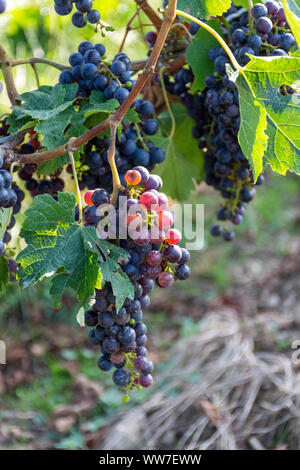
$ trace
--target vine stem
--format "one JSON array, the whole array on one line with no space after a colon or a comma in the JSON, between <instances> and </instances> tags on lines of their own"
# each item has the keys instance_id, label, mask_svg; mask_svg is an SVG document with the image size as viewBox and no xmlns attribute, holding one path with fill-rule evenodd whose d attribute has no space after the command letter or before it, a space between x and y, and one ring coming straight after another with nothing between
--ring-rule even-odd
<instances>
[{"instance_id":1,"label":"vine stem","mask_svg":"<svg viewBox=\"0 0 300 470\"><path fill-rule=\"evenodd\" d=\"M206 30L217 39L217 40L226 52L228 55L231 61L233 66L238 70L242 70L242 68L238 63L229 47L219 34L212 28L207 24L189 14L179 10L176 10L176 15L182 16L190 20L191 21L196 23Z\"/></svg>"},{"instance_id":2,"label":"vine stem","mask_svg":"<svg viewBox=\"0 0 300 470\"><path fill-rule=\"evenodd\" d=\"M80 189L79 186L77 174L74 157L73 150L70 146L68 149L68 152L72 169L73 175L75 183L76 191L76 195L79 211L79 221L81 221L82 220L83 208L82 202Z\"/></svg>"},{"instance_id":3,"label":"vine stem","mask_svg":"<svg viewBox=\"0 0 300 470\"><path fill-rule=\"evenodd\" d=\"M169 136L172 139L174 136L176 128L176 122L174 116L167 93L163 77L164 71L168 70L166 69L168 68L161 68L160 72L159 73L161 85L165 101L171 120L172 125L171 126L171 130Z\"/></svg>"},{"instance_id":4,"label":"vine stem","mask_svg":"<svg viewBox=\"0 0 300 470\"><path fill-rule=\"evenodd\" d=\"M116 137L118 124L116 123L111 123L110 128L110 142L108 152L108 163L109 163L112 175L113 183L112 203L115 207L119 191L121 188L121 184L118 172L115 161L116 141Z\"/></svg>"},{"instance_id":5,"label":"vine stem","mask_svg":"<svg viewBox=\"0 0 300 470\"><path fill-rule=\"evenodd\" d=\"M6 87L7 93L12 106L16 105L18 102L17 97L18 99L19 94L16 88L11 68L11 59L7 56L6 52L2 46L0 44L0 64L2 71L4 80Z\"/></svg>"},{"instance_id":6,"label":"vine stem","mask_svg":"<svg viewBox=\"0 0 300 470\"><path fill-rule=\"evenodd\" d=\"M253 2L252 0L248 0L248 9L249 23L252 29L254 24L254 19L251 14L251 13L253 6Z\"/></svg>"},{"instance_id":7,"label":"vine stem","mask_svg":"<svg viewBox=\"0 0 300 470\"><path fill-rule=\"evenodd\" d=\"M28 64L33 65L38 63L42 63L53 67L58 69L62 71L67 70L72 70L72 67L68 66L65 66L56 62L44 58L32 57L28 58L19 60L15 60L10 63L11 67Z\"/></svg>"},{"instance_id":8,"label":"vine stem","mask_svg":"<svg viewBox=\"0 0 300 470\"><path fill-rule=\"evenodd\" d=\"M139 76L133 88L127 98L123 103L109 118L90 129L80 136L72 140L72 148L76 150L86 143L100 134L110 128L111 123L119 125L122 121L127 111L131 106L152 75L155 71L158 59L160 55L171 26L176 16L176 12L177 0L169 0L168 8L164 11L164 17L156 41L149 58L142 72ZM37 163L50 160L57 157L65 154L68 150L69 142L52 150L30 154L18 154L10 153L10 158L21 163Z\"/></svg>"},{"instance_id":9,"label":"vine stem","mask_svg":"<svg viewBox=\"0 0 300 470\"><path fill-rule=\"evenodd\" d=\"M140 6L143 11L153 24L157 30L161 30L160 29L162 25L162 21L161 19L148 3L147 0L137 0L137 4L140 5Z\"/></svg>"},{"instance_id":10,"label":"vine stem","mask_svg":"<svg viewBox=\"0 0 300 470\"><path fill-rule=\"evenodd\" d=\"M39 77L36 66L35 64L31 64L31 66L33 70L36 80L37 86L39 89L40 83Z\"/></svg>"}]
</instances>

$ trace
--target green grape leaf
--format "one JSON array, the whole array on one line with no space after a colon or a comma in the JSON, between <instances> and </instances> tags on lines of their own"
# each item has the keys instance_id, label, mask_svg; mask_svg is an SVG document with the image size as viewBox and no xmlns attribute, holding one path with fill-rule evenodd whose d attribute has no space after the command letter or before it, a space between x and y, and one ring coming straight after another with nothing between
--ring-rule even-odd
<instances>
[{"instance_id":1,"label":"green grape leaf","mask_svg":"<svg viewBox=\"0 0 300 470\"><path fill-rule=\"evenodd\" d=\"M118 263L110 257L101 265L101 272L105 281L110 282L116 299L116 307L117 313L122 307L127 297L128 298L133 299L134 297L134 287L129 280L127 274L123 272Z\"/></svg>"},{"instance_id":2,"label":"green grape leaf","mask_svg":"<svg viewBox=\"0 0 300 470\"><path fill-rule=\"evenodd\" d=\"M88 102L81 108L84 113L84 118L86 119L96 113L102 112L105 113L112 113L115 109L119 107L119 103L116 99L111 99L107 101L106 100L103 93L99 92L100 91L93 90L91 94Z\"/></svg>"},{"instance_id":3,"label":"green grape leaf","mask_svg":"<svg viewBox=\"0 0 300 470\"><path fill-rule=\"evenodd\" d=\"M85 303L93 293L98 278L99 266L99 257L95 250L88 249L88 244L91 240L91 231L95 231L94 240L96 240L96 231L94 227L84 227L74 221L76 199L73 195L66 193L58 193L58 202L48 195L41 195L36 197L33 206L26 211L26 217L22 227L21 235L25 240L27 246L18 256L17 260L21 264L18 274L20 284L23 288L33 285L45 276L52 277L50 293L56 305L59 305L61 297L65 288L70 287L76 291L78 299Z\"/></svg>"},{"instance_id":4,"label":"green grape leaf","mask_svg":"<svg viewBox=\"0 0 300 470\"><path fill-rule=\"evenodd\" d=\"M115 261L123 260L128 261L130 256L128 251L124 249L117 245L115 245L105 240L100 240L99 239L98 244L103 253L105 257L105 258L109 256Z\"/></svg>"},{"instance_id":5,"label":"green grape leaf","mask_svg":"<svg viewBox=\"0 0 300 470\"><path fill-rule=\"evenodd\" d=\"M136 123L140 123L141 121L137 112L133 108L129 108L125 115L123 120L125 124Z\"/></svg>"},{"instance_id":6,"label":"green grape leaf","mask_svg":"<svg viewBox=\"0 0 300 470\"><path fill-rule=\"evenodd\" d=\"M210 49L218 44L218 41L209 32L202 28L201 27L193 38L189 46L186 51L186 56L187 62L191 67L195 77L191 90L193 94L198 90L202 91L205 87L205 78L206 76L214 73L214 66L213 62L209 60L208 54ZM220 22L213 20L208 22L209 25L219 33L220 33Z\"/></svg>"},{"instance_id":7,"label":"green grape leaf","mask_svg":"<svg viewBox=\"0 0 300 470\"><path fill-rule=\"evenodd\" d=\"M85 305L90 297L94 294L94 289L100 287L102 279L111 282L116 296L118 309L127 297L133 298L133 287L127 275L122 271L119 262L128 258L128 253L118 246L98 239L96 228L92 226L84 226L75 222L75 212L76 198L70 193L58 193L58 202L49 195L41 195L36 197L33 204L25 213L25 217L20 235L25 240L27 247L18 255L17 260L21 265L18 272L18 276L21 287L25 288L33 285L41 279L46 276L51 278L50 294L54 302L58 307L65 289L70 288L74 289L79 300Z\"/></svg>"},{"instance_id":8,"label":"green grape leaf","mask_svg":"<svg viewBox=\"0 0 300 470\"><path fill-rule=\"evenodd\" d=\"M7 121L6 122L9 126L9 131L11 135L14 135L22 131L29 129L34 128L38 121L36 120L32 120L31 116L26 116L20 115L19 111L12 111L12 113L7 117Z\"/></svg>"},{"instance_id":9,"label":"green grape leaf","mask_svg":"<svg viewBox=\"0 0 300 470\"><path fill-rule=\"evenodd\" d=\"M7 259L2 256L0 256L0 292L2 292L3 288L4 287L8 284L9 278L9 271L7 263Z\"/></svg>"},{"instance_id":10,"label":"green grape leaf","mask_svg":"<svg viewBox=\"0 0 300 470\"><path fill-rule=\"evenodd\" d=\"M264 58L251 57L250 61L240 73L233 72L229 65L228 70L231 79L236 83L239 93L241 120L239 135L239 141L243 152L249 160L255 180L264 168L269 164L274 171L284 175L288 169L300 174L300 96L296 94L284 96L279 91L280 85L292 85L299 78L300 68L300 61L298 57Z\"/></svg>"},{"instance_id":11,"label":"green grape leaf","mask_svg":"<svg viewBox=\"0 0 300 470\"><path fill-rule=\"evenodd\" d=\"M203 177L203 152L197 147L197 142L192 136L192 130L194 126L194 121L188 116L184 107L179 104L174 104L172 107L176 125L176 129L173 137L169 137L171 129L171 120L168 112L166 110L158 117L163 131L150 138L154 144L163 148L166 153L166 158L163 163L158 166L156 171L162 178L164 182L164 192L173 198L179 201L186 200L194 187L193 179L201 181Z\"/></svg>"},{"instance_id":12,"label":"green grape leaf","mask_svg":"<svg viewBox=\"0 0 300 470\"><path fill-rule=\"evenodd\" d=\"M282 0L282 3L284 8L287 21L290 27L298 45L300 48L300 4L299 0Z\"/></svg>"},{"instance_id":13,"label":"green grape leaf","mask_svg":"<svg viewBox=\"0 0 300 470\"><path fill-rule=\"evenodd\" d=\"M35 119L44 120L53 118L73 104L78 88L78 84L66 85L62 85L58 84L53 87L40 87L36 90L22 94L19 98L23 102L22 106L14 106L13 109L24 115L28 115Z\"/></svg>"},{"instance_id":14,"label":"green grape leaf","mask_svg":"<svg viewBox=\"0 0 300 470\"><path fill-rule=\"evenodd\" d=\"M69 225L74 223L76 201L75 196L69 193L58 193L58 202L48 194L40 195L34 198L34 203L26 212L26 218L23 223L22 228L25 232L36 231L55 231L57 227L58 223Z\"/></svg>"},{"instance_id":15,"label":"green grape leaf","mask_svg":"<svg viewBox=\"0 0 300 470\"><path fill-rule=\"evenodd\" d=\"M186 12L196 17L205 18L212 16L220 16L230 8L231 4L231 0L178 0L178 4L177 8Z\"/></svg>"}]
</instances>

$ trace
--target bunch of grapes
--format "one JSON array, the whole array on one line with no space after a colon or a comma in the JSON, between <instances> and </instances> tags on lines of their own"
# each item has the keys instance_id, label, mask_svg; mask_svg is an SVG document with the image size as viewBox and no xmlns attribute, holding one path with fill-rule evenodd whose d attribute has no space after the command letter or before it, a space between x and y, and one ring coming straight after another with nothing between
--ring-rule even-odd
<instances>
[{"instance_id":1,"label":"bunch of grapes","mask_svg":"<svg viewBox=\"0 0 300 470\"><path fill-rule=\"evenodd\" d=\"M163 289L172 286L175 279L184 280L189 277L190 270L187 264L190 258L189 252L178 245L181 239L181 233L173 227L173 214L168 208L168 197L160 191L163 183L158 175L150 175L145 167L139 166L125 173L126 188L120 194L116 208L111 214L107 208L110 201L109 194L102 188L89 191L85 194L86 207L83 214L86 225L96 225L99 238L119 245L128 252L129 259L121 265L134 287L134 300L128 299L117 313L115 306L116 300L109 282L102 290L96 290L94 306L85 313L85 325L92 327L89 337L92 344L101 348L101 355L98 361L99 369L108 371L114 368L113 381L118 387L127 390L137 387L149 387L152 383L153 364L147 357L147 350L145 346L147 339L147 327L142 321L143 309L148 307L150 303L149 294L156 284ZM110 230L113 226L117 238L113 238Z\"/></svg>"},{"instance_id":2,"label":"bunch of grapes","mask_svg":"<svg viewBox=\"0 0 300 470\"><path fill-rule=\"evenodd\" d=\"M0 14L4 13L6 9L7 5L7 0L0 0Z\"/></svg>"},{"instance_id":3,"label":"bunch of grapes","mask_svg":"<svg viewBox=\"0 0 300 470\"><path fill-rule=\"evenodd\" d=\"M142 121L141 123L128 125L122 124L122 133L117 137L116 144L116 163L122 184L125 184L125 172L136 166L142 165L150 171L153 170L156 164L163 162L166 156L163 149L155 146L147 137L156 133L158 129L158 124L156 120L152 118L154 110L153 106L149 101L143 100L136 100L135 105ZM81 166L78 171L81 172L81 188L95 189L100 186L110 192L112 191L112 177L107 155L109 144L109 138L99 136L88 143L84 148L84 152L81 156ZM69 168L70 173L72 168Z\"/></svg>"},{"instance_id":4,"label":"bunch of grapes","mask_svg":"<svg viewBox=\"0 0 300 470\"><path fill-rule=\"evenodd\" d=\"M235 57L241 65L246 65L250 59L247 54L263 56L287 56L289 52L296 43L294 36L293 36L287 23L284 10L278 2L271 0L264 4L258 3L252 7L250 20L248 13L244 13L232 22L229 29L230 40L232 44Z\"/></svg>"},{"instance_id":5,"label":"bunch of grapes","mask_svg":"<svg viewBox=\"0 0 300 470\"><path fill-rule=\"evenodd\" d=\"M21 203L24 199L25 195L24 193L17 184L13 183L13 179L9 167L5 166L2 156L0 156L0 212L2 208L7 208L11 210L11 214L6 227L2 240L0 240L0 255L4 256L6 254L5 245L11 241L11 235L10 231L14 226L16 221L14 216L21 210ZM18 264L13 259L9 259L8 264L11 280L15 280ZM9 135L9 127L6 123L6 117L0 123L0 136L5 137Z\"/></svg>"},{"instance_id":6,"label":"bunch of grapes","mask_svg":"<svg viewBox=\"0 0 300 470\"><path fill-rule=\"evenodd\" d=\"M72 24L76 27L80 28L84 27L87 23L96 24L100 21L100 15L99 11L93 8L93 0L54 0L54 4L55 10L58 15L64 16L68 15L72 12L73 8L73 3L75 3L75 7L77 11L72 15Z\"/></svg>"},{"instance_id":7,"label":"bunch of grapes","mask_svg":"<svg viewBox=\"0 0 300 470\"><path fill-rule=\"evenodd\" d=\"M218 223L211 226L211 235L216 236L222 235L226 241L231 241L235 236L234 231L229 228L228 221L237 226L242 222L243 216L248 203L254 199L256 193L252 174L249 164L240 147L238 140L238 133L240 125L240 116L238 92L236 86L229 78L226 72L226 64L230 63L229 58L223 48L216 46L209 51L209 58L214 64L214 73L206 77L204 91L194 94L190 94L190 86L194 79L192 71L188 68L182 68L173 77L165 76L164 81L167 90L172 94L180 96L181 101L187 108L187 112L195 121L193 135L198 141L198 147L204 151L206 183L218 190L224 199L224 203L217 213ZM251 22L247 12L233 5L226 15L230 25L228 31L223 25L223 32L238 62L243 66L250 60L248 54L260 56L286 56L296 42L286 22L283 8L275 1L269 1L265 4L255 4L251 12ZM281 92L287 94L295 92L291 87L283 86ZM256 181L256 185L262 184L265 178L261 174ZM190 29L193 34L197 28L191 23Z\"/></svg>"},{"instance_id":8,"label":"bunch of grapes","mask_svg":"<svg viewBox=\"0 0 300 470\"><path fill-rule=\"evenodd\" d=\"M64 70L59 77L59 83L64 84L79 83L78 97L88 97L93 89L104 93L104 98L108 99L115 98L121 105L128 96L131 89L135 82L132 78L130 71L131 65L130 60L125 53L117 53L112 62L105 59L106 50L104 44L98 44L94 45L89 41L84 41L79 44L78 51L70 55L69 60L72 70Z\"/></svg>"},{"instance_id":9,"label":"bunch of grapes","mask_svg":"<svg viewBox=\"0 0 300 470\"><path fill-rule=\"evenodd\" d=\"M105 100L114 98L121 104L126 100L132 87L135 83L130 72L131 62L125 53L118 53L111 62L105 59L105 47L101 44L94 45L88 41L83 41L78 48L78 52L71 54L69 61L72 67L72 71L67 70L60 73L59 82L63 84L79 83L78 96L88 97L93 89L103 94ZM159 127L158 122L153 118L154 112L154 107L148 100L138 99L132 104L139 115L140 123L126 124L122 123L122 132L117 139L116 162L121 179L124 184L124 176L127 170L139 165L145 166L151 171L157 163L161 163L165 158L165 152L160 148L154 146L148 138L157 132ZM109 146L109 138L100 136L92 140L84 147L84 151L81 156L79 172L81 188L95 189L100 186L111 193L112 187L112 179L107 157L107 153ZM68 171L72 171L70 166Z\"/></svg>"}]
</instances>

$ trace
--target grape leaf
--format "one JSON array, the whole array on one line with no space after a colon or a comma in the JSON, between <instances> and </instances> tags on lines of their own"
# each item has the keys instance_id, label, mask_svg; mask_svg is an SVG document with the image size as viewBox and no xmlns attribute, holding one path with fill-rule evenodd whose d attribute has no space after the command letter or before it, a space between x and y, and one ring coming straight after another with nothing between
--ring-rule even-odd
<instances>
[{"instance_id":1,"label":"grape leaf","mask_svg":"<svg viewBox=\"0 0 300 470\"><path fill-rule=\"evenodd\" d=\"M26 212L26 218L23 223L22 228L25 232L34 231L55 231L59 222L63 224L70 224L74 223L75 211L75 205L76 201L74 195L67 193L58 193L58 202L48 194L40 195L34 198L34 203Z\"/></svg>"},{"instance_id":2,"label":"grape leaf","mask_svg":"<svg viewBox=\"0 0 300 470\"><path fill-rule=\"evenodd\" d=\"M212 16L220 16L230 8L231 4L231 0L178 0L178 4L177 8L186 12L196 17L205 18Z\"/></svg>"},{"instance_id":3,"label":"grape leaf","mask_svg":"<svg viewBox=\"0 0 300 470\"><path fill-rule=\"evenodd\" d=\"M295 38L298 45L300 48L300 4L299 0L282 0L282 2L285 12L286 17L289 25Z\"/></svg>"},{"instance_id":4,"label":"grape leaf","mask_svg":"<svg viewBox=\"0 0 300 470\"><path fill-rule=\"evenodd\" d=\"M35 119L44 120L53 118L73 104L78 88L78 84L67 85L62 85L58 84L53 87L40 87L36 90L22 94L19 98L23 102L22 106L14 106L13 110L17 111L24 116L28 115Z\"/></svg>"},{"instance_id":5,"label":"grape leaf","mask_svg":"<svg viewBox=\"0 0 300 470\"><path fill-rule=\"evenodd\" d=\"M191 67L195 77L191 90L193 94L198 90L202 91L205 87L205 77L208 75L213 74L214 70L214 66L213 62L209 60L208 54L210 49L218 44L218 41L209 32L202 28L200 28L196 35L193 38L191 43L186 51L186 56L187 62ZM219 33L220 33L220 22L213 20L208 22L209 25Z\"/></svg>"},{"instance_id":6,"label":"grape leaf","mask_svg":"<svg viewBox=\"0 0 300 470\"><path fill-rule=\"evenodd\" d=\"M296 57L264 58L251 57L250 61L241 73L233 72L228 65L229 76L235 82L239 92L241 123L239 134L239 142L244 153L249 160L255 180L268 163L274 170L284 175L288 169L300 174L300 96L296 94L284 96L279 92L279 87L284 84L291 85L299 78L300 68L300 59Z\"/></svg>"},{"instance_id":7,"label":"grape leaf","mask_svg":"<svg viewBox=\"0 0 300 470\"><path fill-rule=\"evenodd\" d=\"M203 152L197 147L197 142L192 136L192 129L194 126L194 121L188 116L184 107L179 104L174 104L172 108L176 124L176 130L173 137L168 137L172 126L168 111L163 112L159 117L162 128L163 134L161 132L150 138L154 144L163 148L166 153L166 158L164 162L158 166L157 172L162 178L164 182L164 192L173 198L179 201L186 200L194 187L193 179L200 181L203 177Z\"/></svg>"},{"instance_id":8,"label":"grape leaf","mask_svg":"<svg viewBox=\"0 0 300 470\"><path fill-rule=\"evenodd\" d=\"M125 124L138 123L142 122L137 112L133 108L129 108L125 115L123 120Z\"/></svg>"},{"instance_id":9,"label":"grape leaf","mask_svg":"<svg viewBox=\"0 0 300 470\"><path fill-rule=\"evenodd\" d=\"M64 193L58 193L58 201L56 201L48 194L38 196L34 199L34 203L25 213L25 217L20 236L25 239L27 246L18 256L17 260L21 265L18 272L20 284L23 288L33 285L45 276L51 277L51 284L50 293L55 305L59 305L65 288L71 288L75 290L78 298L85 305L89 297L93 295L95 287L100 287L102 278L112 283L113 289L117 299L117 305L122 305L126 297L132 298L133 287L128 277L122 270L118 262L119 258L128 258L128 253L118 246L98 239L95 226L84 226L74 221L76 199L72 194Z\"/></svg>"},{"instance_id":10,"label":"grape leaf","mask_svg":"<svg viewBox=\"0 0 300 470\"><path fill-rule=\"evenodd\" d=\"M93 90L91 94L88 102L82 107L82 111L84 111L84 118L86 119L96 113L103 112L108 113L112 113L115 109L119 107L119 102L115 99L106 100L103 93L99 92L100 91Z\"/></svg>"},{"instance_id":11,"label":"grape leaf","mask_svg":"<svg viewBox=\"0 0 300 470\"><path fill-rule=\"evenodd\" d=\"M34 128L34 127L38 121L36 120L32 120L31 116L24 116L19 113L19 111L12 111L12 112L7 118L6 122L9 126L9 131L11 135L14 135L22 131L27 129Z\"/></svg>"},{"instance_id":12,"label":"grape leaf","mask_svg":"<svg viewBox=\"0 0 300 470\"><path fill-rule=\"evenodd\" d=\"M4 256L0 256L0 292L2 292L3 288L8 283L9 279L9 272L7 260Z\"/></svg>"},{"instance_id":13,"label":"grape leaf","mask_svg":"<svg viewBox=\"0 0 300 470\"><path fill-rule=\"evenodd\" d=\"M124 273L117 262L113 258L109 257L106 262L101 265L101 270L104 280L111 283L114 295L116 296L116 307L117 313L122 307L126 298L134 299L134 285L130 283L128 276Z\"/></svg>"},{"instance_id":14,"label":"grape leaf","mask_svg":"<svg viewBox=\"0 0 300 470\"><path fill-rule=\"evenodd\" d=\"M28 246L19 254L17 259L21 264L18 274L20 285L24 288L34 284L45 276L53 276L51 280L52 284L50 292L55 304L59 304L63 292L66 287L70 287L75 290L79 299L84 303L93 293L98 278L99 264L98 266L99 256L95 252L87 249L86 239L91 239L91 231L94 231L94 240L97 240L95 227L86 227L74 222L74 215L76 200L73 195L66 193L59 193L57 202L47 194L36 197L32 207L25 212L26 218L23 224L21 234Z\"/></svg>"},{"instance_id":15,"label":"grape leaf","mask_svg":"<svg viewBox=\"0 0 300 470\"><path fill-rule=\"evenodd\" d=\"M62 112L53 119L41 121L36 125L35 130L43 136L43 145L50 150L67 142L72 137L78 137L88 129L83 124L84 116L84 112L77 112L71 107ZM69 161L69 156L66 154L56 158L43 162L38 165L38 174L49 175L54 174L55 172Z\"/></svg>"}]
</instances>

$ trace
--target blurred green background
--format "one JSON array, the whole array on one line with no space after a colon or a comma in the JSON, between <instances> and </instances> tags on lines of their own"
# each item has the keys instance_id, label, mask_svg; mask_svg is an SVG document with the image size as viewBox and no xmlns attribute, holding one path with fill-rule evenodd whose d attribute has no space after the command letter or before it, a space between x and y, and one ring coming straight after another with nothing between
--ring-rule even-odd
<instances>
[{"instance_id":1,"label":"blurred green background","mask_svg":"<svg viewBox=\"0 0 300 470\"><path fill-rule=\"evenodd\" d=\"M267 172L265 186L258 188L256 200L249 206L243 225L237 229L237 239L232 245L210 238L208 231L220 202L217 195L204 186L191 196L191 202L205 203L205 245L203 250L192 254L192 278L187 282L179 283L167 292L160 290L154 293L152 306L144 318L149 328L149 345L152 358L156 365L154 389L133 394L130 404L122 404L122 395L112 384L111 375L100 372L96 365L97 353L87 342L87 332L76 324L77 303L71 292L64 296L62 309L55 310L49 298L47 279L38 286L23 291L16 285L11 285L0 300L0 339L6 338L8 351L8 364L0 367L0 448L57 448L78 449L97 448L107 426L123 412L131 409L163 390L166 384L159 376L170 367L174 358L169 356L170 348L180 340L189 338L203 327L202 319L216 303L225 308L234 301L240 302L249 295L249 284L257 289L256 278L272 272L272 262L284 263L298 242L300 219L300 179L290 174L285 177ZM89 26L80 30L71 25L70 16L60 17L54 14L53 1L10 0L8 12L0 17L0 40L10 56L19 59L33 56L46 57L61 63L67 63L68 57L82 40L102 41ZM135 10L134 1L96 0L95 4L101 12L103 22L115 26L115 32L107 34L103 40L111 57L117 52L128 21ZM129 34L125 50L134 61L146 57L147 48L140 32L134 31ZM14 71L18 92L24 92L35 88L35 79L31 66L15 67ZM290 334L275 326L273 347L276 351L290 352ZM38 63L37 67L42 85L56 83L60 71ZM0 114L9 112L9 104L4 90L1 96ZM254 316L246 301L242 314L237 306L237 313L243 316ZM79 404L85 404L73 418L66 412ZM200 371L193 376L194 382L202 377ZM257 305L254 310L257 314L262 313ZM160 1L150 3L160 6ZM172 389L175 398L178 391ZM90 439L96 434L95 442Z\"/></svg>"}]
</instances>

